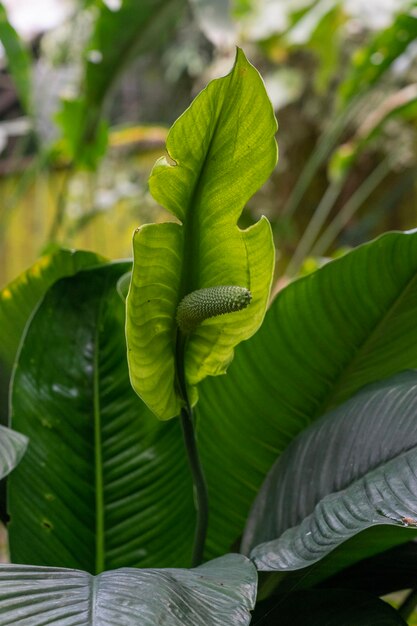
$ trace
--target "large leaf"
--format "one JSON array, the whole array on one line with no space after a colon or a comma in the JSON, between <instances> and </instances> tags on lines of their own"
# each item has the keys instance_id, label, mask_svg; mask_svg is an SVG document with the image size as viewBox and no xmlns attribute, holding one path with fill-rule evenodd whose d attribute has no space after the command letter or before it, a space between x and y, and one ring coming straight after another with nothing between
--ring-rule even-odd
<instances>
[{"instance_id":1,"label":"large leaf","mask_svg":"<svg viewBox=\"0 0 417 626\"><path fill-rule=\"evenodd\" d=\"M48 255L44 256L0 291L0 326L2 333L0 344L0 362L10 369L14 361L24 328L32 312L48 289L53 283L62 277L72 275L84 268L103 263L103 258L92 252L68 250L63 249Z\"/></svg>"},{"instance_id":2,"label":"large leaf","mask_svg":"<svg viewBox=\"0 0 417 626\"><path fill-rule=\"evenodd\" d=\"M191 483L178 420L163 424L155 419L131 388L128 375L124 334L125 308L116 288L117 281L131 266L123 262L101 266L61 280L51 287L28 326L15 369L11 400L13 426L30 438L31 443L25 457L10 479L9 494L11 559L15 562L80 568L94 573L123 566L190 566L195 511Z\"/></svg>"},{"instance_id":3,"label":"large leaf","mask_svg":"<svg viewBox=\"0 0 417 626\"><path fill-rule=\"evenodd\" d=\"M331 577L320 585L326 588L360 590L380 596L397 591L413 588L415 581L415 566L417 555L417 543L413 540L356 563ZM301 575L306 570L298 570Z\"/></svg>"},{"instance_id":4,"label":"large leaf","mask_svg":"<svg viewBox=\"0 0 417 626\"><path fill-rule=\"evenodd\" d=\"M205 379L200 388L199 416L199 442L208 483L211 509L208 542L208 554L213 556L225 551L239 537L252 501L273 462L295 436L318 417L346 400L366 384L387 377L407 368L417 367L417 233L390 233L357 249L282 290L273 303L260 330L252 339L240 345L226 377ZM364 558L367 549L374 552L394 544L394 528L391 533L375 541L370 537L362 542L360 551L344 551L338 567L348 558Z\"/></svg>"},{"instance_id":5,"label":"large leaf","mask_svg":"<svg viewBox=\"0 0 417 626\"><path fill-rule=\"evenodd\" d=\"M381 524L395 524L407 527L417 527L417 424L415 418L417 407L417 371L403 373L384 381L368 386L348 401L316 422L297 437L272 467L253 505L242 543L242 550L250 552L258 569L275 570L299 569L319 560L338 545L364 529Z\"/></svg>"},{"instance_id":6,"label":"large leaf","mask_svg":"<svg viewBox=\"0 0 417 626\"><path fill-rule=\"evenodd\" d=\"M27 438L21 434L3 426L0 426L0 480L9 474L19 462L25 452L28 442Z\"/></svg>"},{"instance_id":7,"label":"large leaf","mask_svg":"<svg viewBox=\"0 0 417 626\"><path fill-rule=\"evenodd\" d=\"M137 230L134 239L134 267L130 292L128 296L127 331L130 373L133 387L160 419L167 419L179 415L182 399L176 387L176 307L185 295L197 289L221 285L239 285L252 291L252 302L246 310L205 320L189 338L185 352L185 375L194 403L196 399L195 385L208 375L223 374L232 357L235 345L252 335L262 322L269 293L274 255L270 226L265 218L244 232L238 228L237 221L246 202L265 181L275 164L277 155L275 138L276 122L261 78L239 49L231 74L211 82L173 126L167 140L168 157L157 161L150 178L150 188L153 196L182 222L147 225Z\"/></svg>"},{"instance_id":8,"label":"large leaf","mask_svg":"<svg viewBox=\"0 0 417 626\"><path fill-rule=\"evenodd\" d=\"M254 606L256 594L256 570L251 562L240 555L231 554L191 570L163 569L136 570L128 568L105 572L95 577L86 572L77 570L10 565L0 566L0 621L3 626L17 624L59 626L122 626L154 626L159 623L168 626L247 626L250 621L250 611Z\"/></svg>"},{"instance_id":9,"label":"large leaf","mask_svg":"<svg viewBox=\"0 0 417 626\"><path fill-rule=\"evenodd\" d=\"M307 624L311 626L406 626L406 622L390 605L373 596L355 591L341 590L319 590L299 591L283 595L279 595L266 602L260 603L254 614L254 624L262 624L262 626L289 626Z\"/></svg>"},{"instance_id":10,"label":"large leaf","mask_svg":"<svg viewBox=\"0 0 417 626\"><path fill-rule=\"evenodd\" d=\"M61 250L50 255L44 256L33 265L0 291L0 327L1 331L0 352L0 423L7 424L8 418L8 404L7 397L12 367L25 326L33 311L51 284L63 276L71 275L83 268L101 263L103 259L97 255L90 252ZM0 494L0 509L4 509L3 494Z\"/></svg>"}]
</instances>

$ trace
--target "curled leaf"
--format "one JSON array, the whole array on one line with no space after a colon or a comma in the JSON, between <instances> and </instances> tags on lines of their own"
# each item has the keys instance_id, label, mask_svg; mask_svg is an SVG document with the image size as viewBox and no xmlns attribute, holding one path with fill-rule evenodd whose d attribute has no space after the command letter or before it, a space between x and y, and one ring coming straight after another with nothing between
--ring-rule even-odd
<instances>
[{"instance_id":1,"label":"curled leaf","mask_svg":"<svg viewBox=\"0 0 417 626\"><path fill-rule=\"evenodd\" d=\"M183 400L177 385L178 369L177 347L178 341L176 314L178 305L184 297L196 290L225 285L239 285L252 292L251 306L239 311L203 320L189 336L183 352L185 378L192 404L197 400L196 385L207 376L224 374L237 344L254 334L262 322L268 300L274 263L274 248L270 226L265 217L246 230L240 230L237 222L246 202L263 184L275 165L277 157L275 134L277 127L275 117L261 78L239 49L231 74L211 82L173 126L167 140L168 156L158 160L150 176L150 190L157 201L171 212L180 222L145 225L137 230L134 237L134 268L127 303L127 334L129 369L132 384L136 392L160 419L169 419L179 414Z\"/></svg>"}]
</instances>

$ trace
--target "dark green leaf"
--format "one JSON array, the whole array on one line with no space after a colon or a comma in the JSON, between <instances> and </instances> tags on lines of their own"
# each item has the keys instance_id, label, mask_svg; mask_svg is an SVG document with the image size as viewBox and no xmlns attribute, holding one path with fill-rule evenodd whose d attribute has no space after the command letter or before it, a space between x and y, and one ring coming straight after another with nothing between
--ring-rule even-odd
<instances>
[{"instance_id":1,"label":"dark green leaf","mask_svg":"<svg viewBox=\"0 0 417 626\"><path fill-rule=\"evenodd\" d=\"M402 618L391 606L377 598L364 593L341 590L306 590L278 596L259 604L254 614L253 623L265 626L290 626L306 624L310 626L406 626L406 622Z\"/></svg>"},{"instance_id":2,"label":"dark green leaf","mask_svg":"<svg viewBox=\"0 0 417 626\"><path fill-rule=\"evenodd\" d=\"M0 360L8 369L12 366L26 324L33 311L50 286L59 279L64 276L72 275L85 268L102 263L104 259L95 253L89 252L69 250L60 250L52 254L41 258L31 267L15 279L0 291L0 327L2 332L0 346Z\"/></svg>"},{"instance_id":3,"label":"dark green leaf","mask_svg":"<svg viewBox=\"0 0 417 626\"><path fill-rule=\"evenodd\" d=\"M367 387L341 406L321 418L297 437L272 467L253 505L242 543L243 552L248 551L259 569L286 571L304 567L320 559L341 543L361 531L374 525L389 524L415 528L417 524L417 466L416 462L417 434L415 415L417 408L417 372L411 370Z\"/></svg>"},{"instance_id":4,"label":"dark green leaf","mask_svg":"<svg viewBox=\"0 0 417 626\"><path fill-rule=\"evenodd\" d=\"M126 568L113 571L107 571L95 577L85 572L76 570L9 565L0 566L0 621L3 626L11 626L17 624L59 626L153 626L160 624L172 626L247 626L250 621L250 611L255 604L257 573L252 563L240 555L230 554L191 570L171 569L153 569L143 570Z\"/></svg>"},{"instance_id":5,"label":"dark green leaf","mask_svg":"<svg viewBox=\"0 0 417 626\"><path fill-rule=\"evenodd\" d=\"M405 544L398 546L372 557L360 561L327 579L320 585L326 588L362 590L380 596L406 589L412 589L415 585L415 566L417 558L417 545L414 540Z\"/></svg>"},{"instance_id":6,"label":"dark green leaf","mask_svg":"<svg viewBox=\"0 0 417 626\"><path fill-rule=\"evenodd\" d=\"M15 371L11 401L13 427L30 437L31 444L23 461L11 477L9 485L9 505L11 520L9 531L12 560L22 563L82 568L93 573L122 566L188 566L190 562L195 517L192 490L179 422L159 423L131 389L127 368L124 332L125 308L116 288L117 280L130 269L130 264L125 262L106 265L60 280L49 290L28 326Z\"/></svg>"},{"instance_id":7,"label":"dark green leaf","mask_svg":"<svg viewBox=\"0 0 417 626\"><path fill-rule=\"evenodd\" d=\"M239 538L251 504L267 472L277 457L295 436L318 417L350 397L363 386L417 365L417 233L391 233L359 248L310 275L291 284L279 294L268 312L261 328L254 337L240 346L226 377L207 379L200 387L199 419L199 440L210 491L211 517L208 543L209 555L218 555ZM356 558L365 558L367 547L374 553L393 545L392 532L386 540L364 542L359 552L352 551Z\"/></svg>"}]
</instances>

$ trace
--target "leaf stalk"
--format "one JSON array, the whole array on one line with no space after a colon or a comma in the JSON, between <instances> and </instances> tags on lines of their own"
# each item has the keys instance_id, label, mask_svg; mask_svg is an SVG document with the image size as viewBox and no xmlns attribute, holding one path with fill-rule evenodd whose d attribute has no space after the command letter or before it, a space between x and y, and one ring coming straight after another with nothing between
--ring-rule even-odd
<instances>
[{"instance_id":1,"label":"leaf stalk","mask_svg":"<svg viewBox=\"0 0 417 626\"><path fill-rule=\"evenodd\" d=\"M178 330L177 345L177 372L179 389L184 402L184 405L180 413L180 418L182 429L184 442L193 481L196 512L196 522L191 566L196 567L203 562L205 544L206 540L209 514L208 491L203 469L199 455L195 429L195 421L192 407L189 400L185 379L184 360L184 354L186 341L186 337Z\"/></svg>"}]
</instances>

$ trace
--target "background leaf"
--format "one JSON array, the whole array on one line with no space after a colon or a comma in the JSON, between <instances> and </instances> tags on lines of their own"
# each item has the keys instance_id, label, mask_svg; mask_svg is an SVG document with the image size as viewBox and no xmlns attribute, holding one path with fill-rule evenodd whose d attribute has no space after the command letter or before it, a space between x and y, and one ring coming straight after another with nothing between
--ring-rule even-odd
<instances>
[{"instance_id":1,"label":"background leaf","mask_svg":"<svg viewBox=\"0 0 417 626\"><path fill-rule=\"evenodd\" d=\"M208 483L211 512L207 556L215 556L239 540L252 501L274 461L296 435L321 415L343 402L365 385L409 368L417 367L417 234L390 233L357 249L282 290L273 303L261 328L255 336L240 346L226 377L206 379L200 387L200 401L197 407L199 443ZM360 549L355 549L350 542L338 553L337 570L350 562L385 549L409 536L391 527L388 533L376 529L360 540Z\"/></svg>"},{"instance_id":2,"label":"background leaf","mask_svg":"<svg viewBox=\"0 0 417 626\"><path fill-rule=\"evenodd\" d=\"M402 618L391 606L377 598L360 592L341 590L306 590L280 596L280 595L260 604L255 611L253 620L255 625L259 622L263 626L292 626L296 624L306 624L313 626L405 626L406 622Z\"/></svg>"},{"instance_id":3,"label":"background leaf","mask_svg":"<svg viewBox=\"0 0 417 626\"><path fill-rule=\"evenodd\" d=\"M253 505L242 543L243 552L249 551L258 569L275 570L299 569L319 560L339 544L368 527L380 524L395 524L407 527L417 527L417 502L415 486L417 433L415 418L417 406L417 372L405 372L387 380L370 385L335 410L325 415L297 437L272 467Z\"/></svg>"},{"instance_id":4,"label":"background leaf","mask_svg":"<svg viewBox=\"0 0 417 626\"><path fill-rule=\"evenodd\" d=\"M7 57L9 71L14 81L21 105L25 112L29 113L31 109L31 61L29 53L25 46L13 27L8 20L7 14L3 3L0 3L0 40L5 50Z\"/></svg>"},{"instance_id":5,"label":"background leaf","mask_svg":"<svg viewBox=\"0 0 417 626\"><path fill-rule=\"evenodd\" d=\"M10 369L15 358L20 340L27 322L34 309L50 286L60 278L64 276L72 275L87 267L101 264L104 258L92 252L68 250L63 249L41 258L27 270L2 289L0 293L0 326L2 330L2 340L0 344L0 362L5 366Z\"/></svg>"},{"instance_id":6,"label":"background leaf","mask_svg":"<svg viewBox=\"0 0 417 626\"><path fill-rule=\"evenodd\" d=\"M8 402L9 386L12 368L24 330L29 318L47 290L56 280L66 275L72 275L84 267L100 264L104 260L99 256L91 252L60 250L52 254L42 257L30 268L19 276L0 291L0 327L2 331L2 336L0 344L0 424L8 424ZM3 482L0 488L0 516L2 520L6 520L6 486Z\"/></svg>"},{"instance_id":7,"label":"background leaf","mask_svg":"<svg viewBox=\"0 0 417 626\"><path fill-rule=\"evenodd\" d=\"M134 57L150 49L155 49L156 43L162 44L179 19L186 4L184 0L142 0L139 6L136 0L123 0L117 8L111 8L110 4L103 1L97 2L96 8L98 15L94 25L94 29L85 54L84 75L79 97L72 100L63 100L57 119L64 133L65 146L70 157L76 161L77 165L91 169L95 169L106 148L107 142L107 128L103 118L103 107L122 71Z\"/></svg>"},{"instance_id":8,"label":"background leaf","mask_svg":"<svg viewBox=\"0 0 417 626\"><path fill-rule=\"evenodd\" d=\"M168 569L151 569L147 570L123 569L105 572L94 578L84 571L52 568L29 567L14 565L0 566L0 622L5 626L17 623L44 624L56 626L66 626L71 623L80 626L121 626L153 626L158 623L167 626L223 626L227 624L246 626L250 621L250 612L255 602L257 573L252 563L240 555L230 554L192 570Z\"/></svg>"},{"instance_id":9,"label":"background leaf","mask_svg":"<svg viewBox=\"0 0 417 626\"><path fill-rule=\"evenodd\" d=\"M159 418L168 419L179 414L181 399L175 385L176 374L175 363L175 311L182 297L196 289L220 285L238 285L250 289L253 297L249 309L207 320L202 323L190 337L185 349L185 368L187 384L194 386L206 376L224 373L233 355L234 346L254 333L262 321L268 297L273 267L274 250L269 224L264 218L247 230L241 231L236 224L246 202L265 181L276 163L276 121L261 78L239 49L232 72L225 77L211 82L173 126L167 140L168 158L159 159L152 172L149 183L153 196L182 222L151 225L138 229L133 240L135 261L127 311L127 329L130 371L133 387Z\"/></svg>"},{"instance_id":10,"label":"background leaf","mask_svg":"<svg viewBox=\"0 0 417 626\"><path fill-rule=\"evenodd\" d=\"M417 544L413 540L374 556L360 561L329 578L322 584L325 588L361 590L380 596L397 591L413 588L415 581L415 566L417 555Z\"/></svg>"},{"instance_id":11,"label":"background leaf","mask_svg":"<svg viewBox=\"0 0 417 626\"><path fill-rule=\"evenodd\" d=\"M188 566L190 562L195 518L192 490L179 421L162 424L155 419L131 388L128 375L124 334L125 308L116 288L118 279L131 267L128 262L105 265L61 280L51 287L32 319L25 336L15 370L11 400L13 426L30 438L31 444L23 461L11 477L9 487L9 508L11 519L9 530L11 558L14 562L80 568L95 573L122 566Z\"/></svg>"},{"instance_id":12,"label":"background leaf","mask_svg":"<svg viewBox=\"0 0 417 626\"><path fill-rule=\"evenodd\" d=\"M411 2L407 10L398 14L389 27L377 32L369 44L355 52L351 69L347 77L341 84L339 89L341 104L344 104L360 92L370 89L392 65L395 60L401 55L416 38L417 34L417 18L415 14L416 2Z\"/></svg>"}]
</instances>

